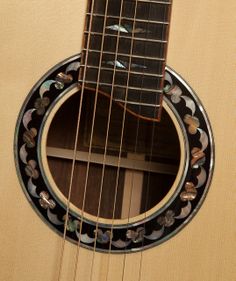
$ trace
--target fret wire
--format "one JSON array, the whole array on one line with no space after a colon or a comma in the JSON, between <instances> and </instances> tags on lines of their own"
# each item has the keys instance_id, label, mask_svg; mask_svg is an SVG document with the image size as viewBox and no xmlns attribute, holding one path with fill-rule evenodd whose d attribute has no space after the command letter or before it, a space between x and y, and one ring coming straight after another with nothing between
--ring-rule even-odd
<instances>
[{"instance_id":1,"label":"fret wire","mask_svg":"<svg viewBox=\"0 0 236 281\"><path fill-rule=\"evenodd\" d=\"M169 5L171 4L171 2L155 1L151 0L147 1L142 0L138 0L137 2L150 3L158 4ZM113 83L112 87L119 87L128 89L141 90L145 90L144 88L140 89L140 88L126 86L114 85ZM165 58L147 57L147 59L150 59L164 61L165 63ZM154 90L146 89L147 92L151 92L153 93L154 91L158 93L163 93L163 91L161 90ZM113 52L104 52L96 50L93 52L100 53L100 57L103 53L114 54ZM84 80L83 79L83 83L88 83L95 84L98 82L92 82ZM88 47L83 50L86 51L87 49L87 55L88 55L90 51L94 51L88 48L90 47ZM168 22L159 22L159 23L164 25L164 24L168 25L170 23ZM125 54L121 54L117 53L117 55L121 55L129 57L129 55ZM136 56L132 54L132 57L136 57L143 58L143 56ZM104 85L107 83L98 83L100 87L100 85ZM116 67L114 71L118 71ZM124 104L124 100L119 102L123 102ZM157 105L157 107L160 107L160 105ZM146 21L147 20L143 20L142 22ZM94 16L95 14L91 15ZM110 84L107 85L111 86ZM83 71L85 71L84 69Z\"/></svg>"},{"instance_id":2,"label":"fret wire","mask_svg":"<svg viewBox=\"0 0 236 281\"><path fill-rule=\"evenodd\" d=\"M96 45L90 45L95 48L91 50L91 47L87 47L83 49L82 53L87 51L87 55L93 57L97 60L97 57L106 56L111 56L110 60L114 61L113 67L105 67L101 66L98 68L105 71L109 71L107 74L111 71L119 73L119 77L123 78L122 77L122 73L127 73L127 69L121 69L115 64L116 60L113 59L113 55L123 57L122 59L125 60L133 58L139 60L145 59L145 61L151 63L152 67L151 67L149 72L145 73L138 70L134 68L128 72L131 74L137 75L137 79L142 74L144 78L151 79L158 78L163 80L164 74L163 76L164 71L163 67L159 64L165 64L166 60L166 56L162 57L162 52L159 53L151 52L151 48L148 56L141 54L143 51L138 49L136 54L131 53L131 54L124 53L125 49L121 50L121 52L116 51L108 51L109 49L112 50L114 48L108 48L108 50L102 51L96 48ZM156 20L152 16L151 20L142 18L141 13L138 17L129 18L127 15L118 17L117 15L112 15L113 13L111 10L111 15L106 15L106 20L119 20L120 23L123 20L127 20L132 26L133 30L137 25L141 25L142 23L146 23L155 25L159 25L158 29L160 29L163 25L162 31L164 36L166 33L165 28L167 27L168 32L169 21L170 22L169 18L166 20ZM119 38L126 40L135 40L136 44L143 44L140 42L148 42L148 44L162 44L156 47L164 48L165 49L164 45L168 45L168 40L152 39L141 37L137 37L134 33L132 38L119 33ZM85 77L85 83L91 84L95 86L97 84L93 81L93 76L89 79L90 73L92 75L93 71L98 70L97 62L92 63L85 68L82 61L81 65L82 73L88 71L89 75L87 79ZM105 19L103 10L100 9L100 12L95 11L94 13L90 12L87 13L88 18L86 19L88 20L97 16L98 23ZM103 35L107 37L109 41L117 37L117 34L108 33L107 34L105 30L105 35L100 31L91 31L89 35L92 36L97 36L97 38ZM137 85L132 85L132 87L118 85L119 80L117 84L113 84L107 81L108 82L100 82L99 85L107 86L112 87L118 87L122 88L140 90L140 85L138 89L138 87L133 87ZM153 4L156 6L152 6L158 9L158 7L155 4L165 4L172 3L170 1L166 2L160 1L136 1L136 3L144 3ZM159 93L163 94L162 87L161 88L156 84L152 86L159 88ZM151 75L155 68L157 69L158 74ZM158 91L156 89L145 89L149 92ZM89 36L87 30L84 31L85 36ZM160 6L160 8L166 10L165 6ZM159 72L160 68L163 70L161 75ZM157 63L153 65L151 61L155 62ZM148 86L150 84L145 84ZM88 70L91 69L91 72Z\"/></svg>"},{"instance_id":3,"label":"fret wire","mask_svg":"<svg viewBox=\"0 0 236 281\"><path fill-rule=\"evenodd\" d=\"M137 0L137 2L150 3L150 2L156 4L160 4L169 5L173 3L169 1L169 2L158 1L152 0Z\"/></svg>"},{"instance_id":4,"label":"fret wire","mask_svg":"<svg viewBox=\"0 0 236 281\"><path fill-rule=\"evenodd\" d=\"M125 101L120 99L114 99L115 102L119 102L124 104L128 104L140 106L141 104L141 106L145 106L159 108L162 106L158 104L154 104L146 103L139 102L127 101L129 100Z\"/></svg>"},{"instance_id":5,"label":"fret wire","mask_svg":"<svg viewBox=\"0 0 236 281\"><path fill-rule=\"evenodd\" d=\"M117 88L128 89L140 91L144 91L152 93L156 92L155 93L155 94L158 93L162 94L163 92L163 90L161 89L153 89L143 88L131 86L122 85L107 83L103 82L99 82L99 86L104 86ZM97 85L97 82L90 80L84 80L84 83L88 84ZM80 79L79 82L81 82Z\"/></svg>"},{"instance_id":6,"label":"fret wire","mask_svg":"<svg viewBox=\"0 0 236 281\"><path fill-rule=\"evenodd\" d=\"M148 56L150 57L145 57L146 60L147 59L159 61L163 61L164 62L167 60L164 58L158 57ZM97 50L89 48L90 49L85 48L81 51L85 51L97 53L101 53L101 51L99 50ZM103 51L102 54L105 54L112 55L116 54L115 52L105 51ZM123 53L119 53L117 52L117 55L129 57L131 56L128 54ZM133 59L134 58L138 58L143 59L144 57L142 56L132 54Z\"/></svg>"},{"instance_id":7,"label":"fret wire","mask_svg":"<svg viewBox=\"0 0 236 281\"><path fill-rule=\"evenodd\" d=\"M138 37L134 37L134 40L141 41L150 42L157 43L161 43L165 44L168 42L165 40L154 39L142 38ZM90 35L100 35L101 37L102 33L98 32L92 32L84 31L84 35L85 33L87 36L88 32ZM105 37L107 36L114 37L118 37L116 36L118 35L114 34L105 33ZM129 39L131 39L131 37L127 36L120 35L120 38Z\"/></svg>"},{"instance_id":8,"label":"fret wire","mask_svg":"<svg viewBox=\"0 0 236 281\"><path fill-rule=\"evenodd\" d=\"M165 76L162 74L150 73L133 71L129 71L130 72L129 73L138 75L147 76L158 78L162 78ZM98 66L86 65L88 66L82 65L79 66L85 68L84 70L86 71L86 69L96 69L100 68ZM114 68L104 67L100 67L101 70L112 71L114 72ZM116 72L125 73L127 73L128 71L128 70L120 69L116 68Z\"/></svg>"},{"instance_id":9,"label":"fret wire","mask_svg":"<svg viewBox=\"0 0 236 281\"><path fill-rule=\"evenodd\" d=\"M170 23L166 21L161 21L149 20L149 22L154 24L169 25ZM96 13L90 14L92 13L86 13L86 15L94 17L104 17L104 15L102 14ZM136 22L139 23L145 23L148 21L145 19L136 19ZM121 20L127 20L132 21L135 19L128 17L123 17L125 16L121 17ZM114 17L112 14L111 16L107 16L108 19L117 19L118 21L119 17L114 15Z\"/></svg>"}]
</instances>

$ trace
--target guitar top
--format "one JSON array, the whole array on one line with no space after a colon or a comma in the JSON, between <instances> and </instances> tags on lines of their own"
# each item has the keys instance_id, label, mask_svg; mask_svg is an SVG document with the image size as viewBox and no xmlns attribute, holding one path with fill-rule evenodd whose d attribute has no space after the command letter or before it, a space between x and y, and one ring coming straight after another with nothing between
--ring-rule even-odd
<instances>
[{"instance_id":1,"label":"guitar top","mask_svg":"<svg viewBox=\"0 0 236 281\"><path fill-rule=\"evenodd\" d=\"M236 275L235 256L235 235L234 212L236 200L234 184L235 172L235 112L235 38L234 34L236 3L232 0L226 4L218 0L183 1L124 1L123 11L119 11L118 1L93 0L51 1L28 2L23 0L19 3L15 1L2 1L0 13L1 22L0 71L1 113L0 124L1 170L0 174L1 194L0 198L1 222L0 280L91 281L212 280L233 281ZM73 183L73 177L80 179ZM118 37L118 44L113 42Z\"/></svg>"}]
</instances>

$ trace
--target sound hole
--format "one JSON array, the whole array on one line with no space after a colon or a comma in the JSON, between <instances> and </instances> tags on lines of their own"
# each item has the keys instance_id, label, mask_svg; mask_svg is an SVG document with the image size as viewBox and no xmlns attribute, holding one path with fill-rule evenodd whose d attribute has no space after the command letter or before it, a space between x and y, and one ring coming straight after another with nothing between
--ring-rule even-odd
<instances>
[{"instance_id":1,"label":"sound hole","mask_svg":"<svg viewBox=\"0 0 236 281\"><path fill-rule=\"evenodd\" d=\"M171 188L178 172L180 160L180 145L176 129L170 117L163 108L161 123L157 123L139 118L126 111L124 123L123 118L124 108L113 101L111 112L107 146L105 149L110 99L99 93L96 106L96 113L94 125L92 126L95 97L94 92L86 91L83 97L76 158L71 191L70 202L78 208L94 216L111 219L129 218L140 214L150 209L163 200ZM47 140L47 156L50 172L58 188L63 195L68 198L74 146L80 101L80 92L65 101L54 116L49 129ZM93 131L92 145L90 149L90 142L92 127ZM121 143L122 129L123 133L122 144Z\"/></svg>"}]
</instances>

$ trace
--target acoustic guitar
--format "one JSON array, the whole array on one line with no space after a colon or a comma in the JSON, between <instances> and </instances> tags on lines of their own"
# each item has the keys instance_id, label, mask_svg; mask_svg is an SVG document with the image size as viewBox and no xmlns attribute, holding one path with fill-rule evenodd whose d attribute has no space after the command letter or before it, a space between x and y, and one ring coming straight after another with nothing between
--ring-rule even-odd
<instances>
[{"instance_id":1,"label":"acoustic guitar","mask_svg":"<svg viewBox=\"0 0 236 281\"><path fill-rule=\"evenodd\" d=\"M233 210L235 199L233 177L235 173L235 150L233 124L235 117L233 88L233 49L235 42L233 32L235 2L231 0L226 4L221 1L203 1L137 0L101 0L43 1L38 2L20 1L4 1L1 10L1 34L3 39L1 47L1 133L1 254L0 258L1 266L0 280L96 281L157 280L234 280L236 275L235 256L235 230Z\"/></svg>"}]
</instances>

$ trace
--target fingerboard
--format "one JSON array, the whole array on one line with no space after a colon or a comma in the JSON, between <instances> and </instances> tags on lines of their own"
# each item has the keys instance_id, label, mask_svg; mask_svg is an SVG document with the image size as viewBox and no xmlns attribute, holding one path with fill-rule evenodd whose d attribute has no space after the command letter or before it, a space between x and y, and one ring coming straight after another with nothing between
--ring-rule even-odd
<instances>
[{"instance_id":1,"label":"fingerboard","mask_svg":"<svg viewBox=\"0 0 236 281\"><path fill-rule=\"evenodd\" d=\"M89 0L87 9L80 71L79 76L79 82L86 87L99 90L111 96L113 100L121 103L129 110L140 116L145 118L159 120L161 112L163 87L167 48L171 8L171 2L168 0L157 1L149 0L144 1L138 0Z\"/></svg>"}]
</instances>

